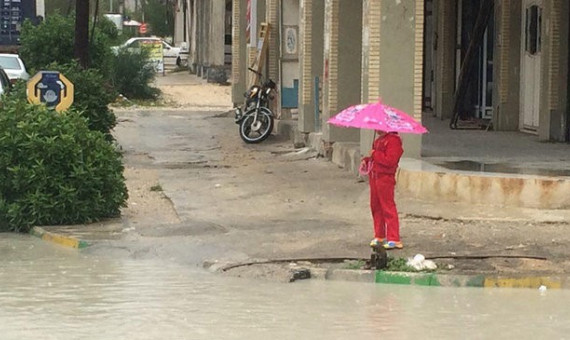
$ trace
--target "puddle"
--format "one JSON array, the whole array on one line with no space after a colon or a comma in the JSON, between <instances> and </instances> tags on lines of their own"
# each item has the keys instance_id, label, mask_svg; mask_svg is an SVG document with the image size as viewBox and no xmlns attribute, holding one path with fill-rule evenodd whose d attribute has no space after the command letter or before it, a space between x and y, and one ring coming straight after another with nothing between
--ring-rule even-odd
<instances>
[{"instance_id":1,"label":"puddle","mask_svg":"<svg viewBox=\"0 0 570 340\"><path fill-rule=\"evenodd\" d=\"M520 174L557 177L563 177L567 176L570 177L570 169L556 169L534 168L522 168L514 167L508 164L500 163L486 163L464 160L463 161L437 162L433 164L449 169L465 171L489 172L498 173Z\"/></svg>"}]
</instances>

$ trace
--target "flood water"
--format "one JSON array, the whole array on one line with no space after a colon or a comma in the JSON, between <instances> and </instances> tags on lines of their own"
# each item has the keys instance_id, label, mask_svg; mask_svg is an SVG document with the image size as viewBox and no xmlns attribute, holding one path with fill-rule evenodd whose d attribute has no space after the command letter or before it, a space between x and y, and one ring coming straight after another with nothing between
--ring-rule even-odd
<instances>
[{"instance_id":1,"label":"flood water","mask_svg":"<svg viewBox=\"0 0 570 340\"><path fill-rule=\"evenodd\" d=\"M392 338L405 339L512 338L525 339L570 337L570 292L549 290L544 295L535 290L420 287L306 280L289 284L233 278L208 273L198 269L159 261L116 259L84 255L74 250L61 248L24 235L0 234L0 339L367 339Z\"/></svg>"}]
</instances>

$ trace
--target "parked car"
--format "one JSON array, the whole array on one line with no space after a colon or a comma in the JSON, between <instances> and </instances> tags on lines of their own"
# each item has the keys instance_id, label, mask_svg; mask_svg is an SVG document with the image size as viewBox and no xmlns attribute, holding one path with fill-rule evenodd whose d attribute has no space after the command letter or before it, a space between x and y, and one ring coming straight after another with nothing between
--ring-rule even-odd
<instances>
[{"instance_id":1,"label":"parked car","mask_svg":"<svg viewBox=\"0 0 570 340\"><path fill-rule=\"evenodd\" d=\"M124 48L130 51L140 51L141 45L147 42L153 42L160 41L163 47L163 51L164 61L165 64L175 64L178 66L180 66L187 61L188 51L187 47L183 46L183 48L179 47L175 47L160 38L148 37L134 37L136 38L131 38L121 45L112 47L112 49L115 54L118 53L119 49Z\"/></svg>"},{"instance_id":2,"label":"parked car","mask_svg":"<svg viewBox=\"0 0 570 340\"><path fill-rule=\"evenodd\" d=\"M11 83L15 83L18 79L27 80L31 77L27 72L25 66L23 62L17 54L0 54L0 67L4 69L5 73L7 74L9 78Z\"/></svg>"},{"instance_id":3,"label":"parked car","mask_svg":"<svg viewBox=\"0 0 570 340\"><path fill-rule=\"evenodd\" d=\"M0 66L0 96L5 93L9 92L12 87L12 84L6 72Z\"/></svg>"}]
</instances>

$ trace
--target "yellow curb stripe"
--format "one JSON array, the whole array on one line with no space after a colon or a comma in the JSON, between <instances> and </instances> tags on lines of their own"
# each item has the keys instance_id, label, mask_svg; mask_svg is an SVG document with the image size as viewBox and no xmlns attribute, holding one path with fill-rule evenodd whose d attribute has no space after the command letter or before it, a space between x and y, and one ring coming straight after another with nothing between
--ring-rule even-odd
<instances>
[{"instance_id":1,"label":"yellow curb stripe","mask_svg":"<svg viewBox=\"0 0 570 340\"><path fill-rule=\"evenodd\" d=\"M516 288L537 288L543 285L551 289L558 289L562 288L562 284L561 280L548 277L524 277L520 278L485 278L483 285L483 287L487 287Z\"/></svg>"},{"instance_id":2,"label":"yellow curb stripe","mask_svg":"<svg viewBox=\"0 0 570 340\"><path fill-rule=\"evenodd\" d=\"M31 232L31 234L40 238L45 241L55 243L67 247L78 249L85 248L88 244L84 241L79 240L73 237L65 236L45 231L43 228L38 227L34 227Z\"/></svg>"},{"instance_id":3,"label":"yellow curb stripe","mask_svg":"<svg viewBox=\"0 0 570 340\"><path fill-rule=\"evenodd\" d=\"M42 237L42 240L51 242L59 244L63 246L65 246L78 249L79 247L79 241L76 239L71 238L53 234L49 233L45 233Z\"/></svg>"}]
</instances>

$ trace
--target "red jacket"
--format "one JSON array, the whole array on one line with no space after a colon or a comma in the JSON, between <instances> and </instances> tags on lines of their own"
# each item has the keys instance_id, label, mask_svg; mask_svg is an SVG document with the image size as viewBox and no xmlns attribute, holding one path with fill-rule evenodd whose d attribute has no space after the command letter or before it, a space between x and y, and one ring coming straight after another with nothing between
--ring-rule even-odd
<instances>
[{"instance_id":1,"label":"red jacket","mask_svg":"<svg viewBox=\"0 0 570 340\"><path fill-rule=\"evenodd\" d=\"M399 161L403 153L402 142L400 136L396 133L390 133L378 138L374 141L372 156L373 161L372 174L388 174L395 175Z\"/></svg>"}]
</instances>

